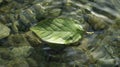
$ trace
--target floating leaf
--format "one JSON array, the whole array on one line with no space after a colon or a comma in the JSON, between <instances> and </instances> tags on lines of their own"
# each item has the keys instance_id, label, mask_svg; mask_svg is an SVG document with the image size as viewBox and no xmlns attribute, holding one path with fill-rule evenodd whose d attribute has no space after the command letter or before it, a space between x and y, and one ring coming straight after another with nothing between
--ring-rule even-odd
<instances>
[{"instance_id":1,"label":"floating leaf","mask_svg":"<svg viewBox=\"0 0 120 67\"><path fill-rule=\"evenodd\" d=\"M52 43L61 44L67 44L74 43L78 41L82 38L82 35L84 31L82 27L78 24L76 22L74 19L62 18L58 18L54 19L47 19L43 21L42 21L35 26L30 29L39 37L44 41Z\"/></svg>"},{"instance_id":2,"label":"floating leaf","mask_svg":"<svg viewBox=\"0 0 120 67\"><path fill-rule=\"evenodd\" d=\"M0 39L1 39L8 36L10 32L10 29L6 26L1 23L0 24Z\"/></svg>"}]
</instances>

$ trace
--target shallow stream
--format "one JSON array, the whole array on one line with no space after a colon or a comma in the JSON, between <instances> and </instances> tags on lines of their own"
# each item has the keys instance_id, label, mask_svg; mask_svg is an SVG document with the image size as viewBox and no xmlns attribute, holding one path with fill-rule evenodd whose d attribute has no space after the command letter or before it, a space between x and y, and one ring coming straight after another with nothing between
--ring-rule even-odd
<instances>
[{"instance_id":1,"label":"shallow stream","mask_svg":"<svg viewBox=\"0 0 120 67\"><path fill-rule=\"evenodd\" d=\"M0 67L120 67L120 1L118 0L0 0ZM74 19L83 27L85 31L89 32L89 34L84 34L83 38L77 43L74 44L66 47L56 46L54 46L55 49L51 48L48 43L41 42L33 32L31 32L29 28L35 25L39 22L48 18L55 18L57 17L65 17Z\"/></svg>"}]
</instances>

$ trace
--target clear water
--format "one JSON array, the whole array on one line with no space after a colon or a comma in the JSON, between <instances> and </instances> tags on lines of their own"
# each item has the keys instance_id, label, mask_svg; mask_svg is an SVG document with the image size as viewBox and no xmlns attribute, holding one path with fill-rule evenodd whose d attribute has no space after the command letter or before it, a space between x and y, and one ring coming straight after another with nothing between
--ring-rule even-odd
<instances>
[{"instance_id":1,"label":"clear water","mask_svg":"<svg viewBox=\"0 0 120 67\"><path fill-rule=\"evenodd\" d=\"M83 26L84 29L88 32L92 32L92 34L85 34L82 40L80 40L78 44L75 46L70 46L63 49L55 50L51 49L47 44L41 45L43 46L38 46L39 44L35 41L29 43L33 45L28 47L21 45L23 46L18 46L16 47L16 43L13 43L16 38L10 39L13 40L12 42L8 43L7 38L3 39L0 40L0 67L119 67L120 65L120 0L25 0L27 1L21 0L16 0L12 2L13 1L7 0L14 4L15 6L10 5L11 6L12 6L9 10L7 7L6 11L1 11L5 9L1 6L5 7L3 2L2 4L2 0L0 0L0 6L1 4L0 11L0 22L3 23L11 28L14 33L14 35L16 35L16 31L20 32L20 34L25 34L28 30L29 27L44 19L52 17L55 18L57 14L57 17L64 17L76 19L76 20L79 24ZM10 27L11 23L10 21L17 21L19 22L20 26L18 26L18 30L16 30ZM18 16L16 15L27 16L26 18L21 21L18 20L22 20L18 18L12 18ZM23 44L28 44L28 41L27 43L21 39L20 42ZM28 13L26 12L30 10L33 13L27 14ZM26 38L26 40L31 41L33 41L28 38ZM15 45L11 45L9 46L10 43L15 44ZM9 3L5 5L9 7ZM30 34L30 38L33 38ZM58 11L61 10L61 12ZM26 24L28 23L29 25Z\"/></svg>"}]
</instances>

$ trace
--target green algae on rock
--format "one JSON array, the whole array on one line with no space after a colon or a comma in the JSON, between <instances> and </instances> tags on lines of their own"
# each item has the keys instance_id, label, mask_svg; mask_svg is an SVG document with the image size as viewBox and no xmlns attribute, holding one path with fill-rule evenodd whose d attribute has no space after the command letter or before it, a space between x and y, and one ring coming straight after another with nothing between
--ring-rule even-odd
<instances>
[{"instance_id":1,"label":"green algae on rock","mask_svg":"<svg viewBox=\"0 0 120 67\"><path fill-rule=\"evenodd\" d=\"M36 37L36 35L34 35L32 31L29 31L24 34L24 35L29 43L31 43L29 44L33 47L39 46L42 42L38 39L40 38Z\"/></svg>"},{"instance_id":2,"label":"green algae on rock","mask_svg":"<svg viewBox=\"0 0 120 67\"><path fill-rule=\"evenodd\" d=\"M6 67L30 67L26 60L22 58L17 58L15 59L14 59L8 62L8 64L6 64Z\"/></svg>"},{"instance_id":3,"label":"green algae on rock","mask_svg":"<svg viewBox=\"0 0 120 67\"><path fill-rule=\"evenodd\" d=\"M10 33L10 29L6 26L1 23L0 24L0 39L7 37Z\"/></svg>"},{"instance_id":4,"label":"green algae on rock","mask_svg":"<svg viewBox=\"0 0 120 67\"><path fill-rule=\"evenodd\" d=\"M25 34L11 34L8 38L8 42L9 46L19 47L20 46L30 46L29 42L27 40L24 35Z\"/></svg>"},{"instance_id":5,"label":"green algae on rock","mask_svg":"<svg viewBox=\"0 0 120 67\"><path fill-rule=\"evenodd\" d=\"M40 38L44 41L46 42L60 44L67 44L74 43L80 40L81 39L84 32L83 28L78 24L76 22L74 19L64 18L56 18L54 19L47 19L43 21L42 21L35 26L31 27L31 30Z\"/></svg>"},{"instance_id":6,"label":"green algae on rock","mask_svg":"<svg viewBox=\"0 0 120 67\"><path fill-rule=\"evenodd\" d=\"M28 57L31 53L32 47L30 46L24 46L22 47L18 47L14 48L11 50L11 54L13 58L19 58Z\"/></svg>"}]
</instances>

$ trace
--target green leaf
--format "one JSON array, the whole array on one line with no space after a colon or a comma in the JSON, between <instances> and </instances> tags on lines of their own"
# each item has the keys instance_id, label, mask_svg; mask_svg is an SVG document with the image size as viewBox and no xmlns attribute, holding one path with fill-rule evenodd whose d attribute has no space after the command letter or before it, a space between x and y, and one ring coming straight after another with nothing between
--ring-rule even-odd
<instances>
[{"instance_id":1,"label":"green leaf","mask_svg":"<svg viewBox=\"0 0 120 67\"><path fill-rule=\"evenodd\" d=\"M42 21L35 26L31 27L31 30L39 37L44 41L51 43L62 44L67 44L74 43L78 41L82 38L82 35L84 31L82 27L78 24L76 22L74 19L62 18L57 18L53 19L47 19L43 21Z\"/></svg>"}]
</instances>

